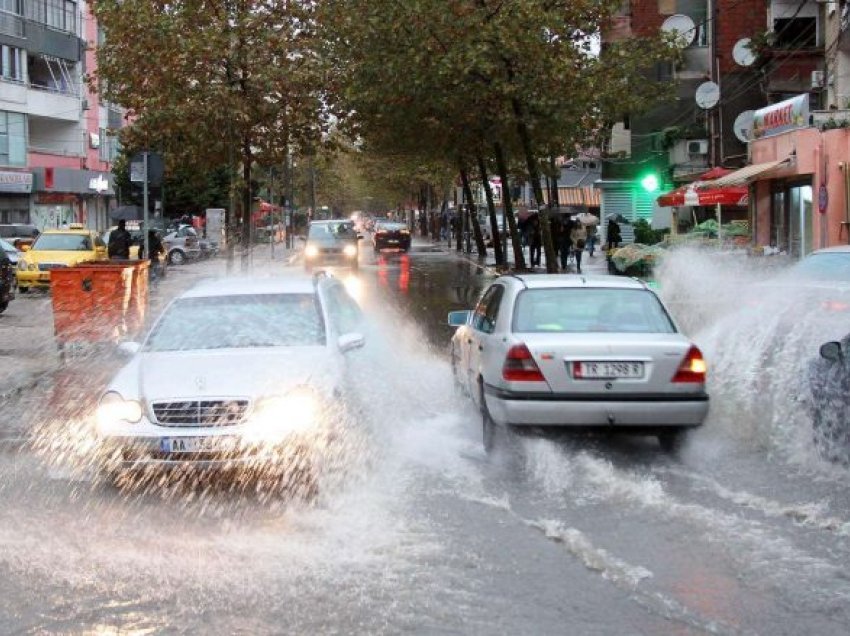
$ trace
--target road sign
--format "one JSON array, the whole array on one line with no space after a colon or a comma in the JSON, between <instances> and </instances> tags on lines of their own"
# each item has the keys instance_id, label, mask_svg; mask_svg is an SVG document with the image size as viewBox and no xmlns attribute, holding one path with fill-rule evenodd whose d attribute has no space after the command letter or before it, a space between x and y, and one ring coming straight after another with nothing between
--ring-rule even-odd
<instances>
[{"instance_id":1,"label":"road sign","mask_svg":"<svg viewBox=\"0 0 850 636\"><path fill-rule=\"evenodd\" d=\"M147 152L142 151L133 155L130 164L130 181L134 183L143 183L145 174L144 165L144 155L147 154L148 178L148 186L161 186L164 173L164 162L161 154L154 152Z\"/></svg>"}]
</instances>

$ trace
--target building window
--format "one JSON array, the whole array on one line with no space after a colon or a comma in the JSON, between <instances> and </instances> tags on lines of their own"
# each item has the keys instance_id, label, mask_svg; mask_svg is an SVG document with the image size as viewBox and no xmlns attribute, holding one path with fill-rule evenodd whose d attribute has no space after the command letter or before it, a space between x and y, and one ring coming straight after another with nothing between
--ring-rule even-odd
<instances>
[{"instance_id":1,"label":"building window","mask_svg":"<svg viewBox=\"0 0 850 636\"><path fill-rule=\"evenodd\" d=\"M25 79L24 72L25 54L23 50L16 47L3 45L0 48L0 76L5 80L23 82Z\"/></svg>"},{"instance_id":2,"label":"building window","mask_svg":"<svg viewBox=\"0 0 850 636\"><path fill-rule=\"evenodd\" d=\"M0 165L21 167L26 166L26 114L0 111Z\"/></svg>"},{"instance_id":3,"label":"building window","mask_svg":"<svg viewBox=\"0 0 850 636\"><path fill-rule=\"evenodd\" d=\"M23 15L23 0L0 0L0 11L4 11L18 15Z\"/></svg>"},{"instance_id":4,"label":"building window","mask_svg":"<svg viewBox=\"0 0 850 636\"><path fill-rule=\"evenodd\" d=\"M812 48L816 47L818 42L817 35L817 19L813 17L798 17L796 18L789 18L775 19L773 23L774 45L777 48L789 49Z\"/></svg>"},{"instance_id":5,"label":"building window","mask_svg":"<svg viewBox=\"0 0 850 636\"><path fill-rule=\"evenodd\" d=\"M31 20L59 30L75 33L77 24L77 2L73 0L31 0L25 6L26 17Z\"/></svg>"}]
</instances>

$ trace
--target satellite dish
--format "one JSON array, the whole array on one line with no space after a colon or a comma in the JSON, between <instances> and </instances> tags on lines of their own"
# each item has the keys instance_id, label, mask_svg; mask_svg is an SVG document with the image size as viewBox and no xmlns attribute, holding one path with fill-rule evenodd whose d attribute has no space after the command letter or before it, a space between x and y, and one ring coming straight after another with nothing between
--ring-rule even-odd
<instances>
[{"instance_id":1,"label":"satellite dish","mask_svg":"<svg viewBox=\"0 0 850 636\"><path fill-rule=\"evenodd\" d=\"M734 133L739 140L744 143L748 142L752 136L754 110L745 110L738 115L733 125Z\"/></svg>"},{"instance_id":2,"label":"satellite dish","mask_svg":"<svg viewBox=\"0 0 850 636\"><path fill-rule=\"evenodd\" d=\"M701 108L707 110L716 106L720 98L720 89L719 85L711 81L706 81L699 86L696 91L695 98L697 105Z\"/></svg>"},{"instance_id":3,"label":"satellite dish","mask_svg":"<svg viewBox=\"0 0 850 636\"><path fill-rule=\"evenodd\" d=\"M756 56L751 47L751 38L744 38L737 41L732 50L732 55L735 62L740 66L746 67L750 66L755 62Z\"/></svg>"},{"instance_id":4,"label":"satellite dish","mask_svg":"<svg viewBox=\"0 0 850 636\"><path fill-rule=\"evenodd\" d=\"M696 34L696 27L694 22L689 16L681 14L674 14L665 19L661 27L662 31L674 36L678 45L684 48L688 46L694 41Z\"/></svg>"}]
</instances>

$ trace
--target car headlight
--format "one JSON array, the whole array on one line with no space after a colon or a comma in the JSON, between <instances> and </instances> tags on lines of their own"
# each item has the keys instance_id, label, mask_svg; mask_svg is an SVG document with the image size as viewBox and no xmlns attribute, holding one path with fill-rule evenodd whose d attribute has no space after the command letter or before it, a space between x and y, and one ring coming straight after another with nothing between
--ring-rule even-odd
<instances>
[{"instance_id":1,"label":"car headlight","mask_svg":"<svg viewBox=\"0 0 850 636\"><path fill-rule=\"evenodd\" d=\"M319 255L319 248L314 245L307 245L305 248L305 256L308 258L313 258Z\"/></svg>"},{"instance_id":2,"label":"car headlight","mask_svg":"<svg viewBox=\"0 0 850 636\"><path fill-rule=\"evenodd\" d=\"M348 257L355 257L357 254L357 247L353 245L346 245L343 249L344 255Z\"/></svg>"},{"instance_id":3,"label":"car headlight","mask_svg":"<svg viewBox=\"0 0 850 636\"><path fill-rule=\"evenodd\" d=\"M314 391L307 387L299 387L284 395L264 398L258 402L251 417L249 431L246 435L249 441L274 443L283 441L290 434L303 432L311 429L319 423L321 406L319 398Z\"/></svg>"},{"instance_id":4,"label":"car headlight","mask_svg":"<svg viewBox=\"0 0 850 636\"><path fill-rule=\"evenodd\" d=\"M97 410L97 420L100 427L113 425L122 422L135 423L139 422L142 416L142 407L139 401L133 400L126 400L118 393L114 391L110 391L103 395L99 403Z\"/></svg>"},{"instance_id":5,"label":"car headlight","mask_svg":"<svg viewBox=\"0 0 850 636\"><path fill-rule=\"evenodd\" d=\"M18 270L22 271L26 271L28 266L27 262L23 260L20 260L17 265Z\"/></svg>"}]
</instances>

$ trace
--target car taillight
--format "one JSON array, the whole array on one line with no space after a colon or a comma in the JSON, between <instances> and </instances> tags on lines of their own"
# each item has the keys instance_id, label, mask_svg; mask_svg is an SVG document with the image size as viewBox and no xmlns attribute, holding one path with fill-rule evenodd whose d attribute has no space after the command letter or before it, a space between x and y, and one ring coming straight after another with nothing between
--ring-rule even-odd
<instances>
[{"instance_id":1,"label":"car taillight","mask_svg":"<svg viewBox=\"0 0 850 636\"><path fill-rule=\"evenodd\" d=\"M706 379L707 369L707 365L700 350L695 346L692 345L679 367L672 381L675 383L704 383Z\"/></svg>"},{"instance_id":2,"label":"car taillight","mask_svg":"<svg viewBox=\"0 0 850 636\"><path fill-rule=\"evenodd\" d=\"M376 236L383 236L387 233L383 231L378 231L374 234L376 234Z\"/></svg>"},{"instance_id":3,"label":"car taillight","mask_svg":"<svg viewBox=\"0 0 850 636\"><path fill-rule=\"evenodd\" d=\"M850 310L850 303L840 301L832 300L827 301L823 301L821 305L824 310L832 312L844 312Z\"/></svg>"},{"instance_id":4,"label":"car taillight","mask_svg":"<svg viewBox=\"0 0 850 636\"><path fill-rule=\"evenodd\" d=\"M525 344L520 344L512 347L508 352L502 370L503 379L510 381L520 381L541 382L545 381L545 379L533 358L531 353Z\"/></svg>"}]
</instances>

